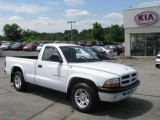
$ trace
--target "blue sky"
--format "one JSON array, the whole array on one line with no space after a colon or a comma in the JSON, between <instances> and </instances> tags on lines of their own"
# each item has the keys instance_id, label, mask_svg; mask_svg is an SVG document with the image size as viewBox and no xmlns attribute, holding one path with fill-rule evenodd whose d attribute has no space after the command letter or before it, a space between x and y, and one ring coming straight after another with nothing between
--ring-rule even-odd
<instances>
[{"instance_id":1,"label":"blue sky","mask_svg":"<svg viewBox=\"0 0 160 120\"><path fill-rule=\"evenodd\" d=\"M87 29L92 28L92 24L97 21L97 22L101 23L102 27L107 27L111 25L116 24L122 25L123 23L123 10L132 7L130 8L144 7L155 6L160 5L160 0L0 0L0 34L3 34L3 27L5 24L9 24L16 23L24 29L30 29L35 30L41 32L64 32L64 30L69 30L70 28L70 24L67 24L67 21L73 20L77 22L73 25L73 29L77 29L80 31L84 29Z\"/></svg>"}]
</instances>

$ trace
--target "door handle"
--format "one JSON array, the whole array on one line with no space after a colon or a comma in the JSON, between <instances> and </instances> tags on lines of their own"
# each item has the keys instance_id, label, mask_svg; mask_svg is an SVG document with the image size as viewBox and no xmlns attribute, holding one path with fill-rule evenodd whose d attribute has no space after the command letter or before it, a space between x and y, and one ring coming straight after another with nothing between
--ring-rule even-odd
<instances>
[{"instance_id":1,"label":"door handle","mask_svg":"<svg viewBox=\"0 0 160 120\"><path fill-rule=\"evenodd\" d=\"M42 65L38 65L38 68L42 68Z\"/></svg>"}]
</instances>

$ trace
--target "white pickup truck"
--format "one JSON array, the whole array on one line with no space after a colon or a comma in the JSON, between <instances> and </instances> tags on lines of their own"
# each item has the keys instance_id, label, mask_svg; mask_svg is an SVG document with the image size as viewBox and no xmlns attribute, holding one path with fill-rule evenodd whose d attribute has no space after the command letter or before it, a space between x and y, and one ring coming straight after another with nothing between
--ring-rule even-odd
<instances>
[{"instance_id":1,"label":"white pickup truck","mask_svg":"<svg viewBox=\"0 0 160 120\"><path fill-rule=\"evenodd\" d=\"M15 89L19 91L24 91L27 87L29 83L44 87L53 89L62 92L67 93L67 96L71 97L72 102L74 107L78 110L82 112L89 112L93 110L99 101L104 101L115 102L120 101L128 97L134 93L140 83L138 79L138 75L136 70L130 67L120 64L105 62L101 61L89 51L83 47L77 45L65 44L45 44L41 50L38 57L28 57L24 58L20 57L6 57L5 66L5 73L11 76L11 82L13 82Z\"/></svg>"}]
</instances>

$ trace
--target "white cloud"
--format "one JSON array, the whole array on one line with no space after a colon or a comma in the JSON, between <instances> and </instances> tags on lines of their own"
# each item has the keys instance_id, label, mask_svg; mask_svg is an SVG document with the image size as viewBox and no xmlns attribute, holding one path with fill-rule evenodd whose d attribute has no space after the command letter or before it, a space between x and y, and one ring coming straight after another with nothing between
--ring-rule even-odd
<instances>
[{"instance_id":1,"label":"white cloud","mask_svg":"<svg viewBox=\"0 0 160 120\"><path fill-rule=\"evenodd\" d=\"M53 19L46 17L39 17L36 19L29 20L25 19L22 19L15 22L7 19L9 18L4 16L3 19L1 17L0 22L0 34L2 34L2 30L4 25L6 24L10 24L17 23L21 28L25 29L29 29L34 30L40 32L47 32L51 33L60 32L64 32L64 30L70 30L70 24L67 24L67 21L62 19ZM80 31L87 29L91 29L93 27L93 23L98 22L101 24L103 28L113 25L113 24L117 24L121 25L123 24L119 21L115 21L102 18L103 19L85 19L80 21L76 21L75 25L74 23L73 25L73 29L76 29Z\"/></svg>"},{"instance_id":2,"label":"white cloud","mask_svg":"<svg viewBox=\"0 0 160 120\"><path fill-rule=\"evenodd\" d=\"M54 20L47 17L39 17L35 20L32 20L31 23L35 26L43 26L43 25L47 27L50 26L56 25L57 23L58 22Z\"/></svg>"},{"instance_id":3,"label":"white cloud","mask_svg":"<svg viewBox=\"0 0 160 120\"><path fill-rule=\"evenodd\" d=\"M57 6L59 5L59 2L52 1L48 1L50 2L47 2L47 4Z\"/></svg>"},{"instance_id":4,"label":"white cloud","mask_svg":"<svg viewBox=\"0 0 160 120\"><path fill-rule=\"evenodd\" d=\"M0 18L0 34L3 34L3 26L6 24L11 24L15 23L19 25L21 28L25 29L29 29L34 30L40 32L47 32L51 33L56 32L64 32L64 30L69 29L70 29L70 27L65 20L56 20L46 17L39 17L36 19L28 20L30 19L22 19L17 21L13 20L9 20L9 18L16 18L19 16L15 17L11 17L1 16L3 18Z\"/></svg>"},{"instance_id":5,"label":"white cloud","mask_svg":"<svg viewBox=\"0 0 160 120\"><path fill-rule=\"evenodd\" d=\"M70 24L67 24L67 20L61 19L53 19L48 17L44 17L42 16L35 19L25 19L18 16L6 16L0 15L0 34L2 34L2 30L4 25L6 24L10 24L17 23L21 28L25 29L29 29L34 30L40 32L47 32L51 33L60 32L64 32L64 30L70 30ZM97 19L91 19L87 17L83 18L83 20L80 20L80 18L78 22L78 19L75 24L73 24L73 29L77 29L77 30L81 31L85 29L91 29L93 27L93 23L98 22L102 25L103 28L110 26L115 24L122 25L123 21L123 19L122 14L118 13L109 13L105 15L101 17L103 18ZM71 16L75 16L75 13L74 15Z\"/></svg>"},{"instance_id":6,"label":"white cloud","mask_svg":"<svg viewBox=\"0 0 160 120\"><path fill-rule=\"evenodd\" d=\"M16 13L21 13L34 14L38 12L47 11L49 8L41 6L29 4L18 4L4 3L0 3L0 11L11 11L12 13L12 11Z\"/></svg>"},{"instance_id":7,"label":"white cloud","mask_svg":"<svg viewBox=\"0 0 160 120\"><path fill-rule=\"evenodd\" d=\"M15 21L22 20L24 18L17 16L12 16L8 18L8 20Z\"/></svg>"},{"instance_id":8,"label":"white cloud","mask_svg":"<svg viewBox=\"0 0 160 120\"><path fill-rule=\"evenodd\" d=\"M83 10L73 9L69 9L65 11L65 15L68 17L72 17L81 16L89 16L90 14L87 10Z\"/></svg>"},{"instance_id":9,"label":"white cloud","mask_svg":"<svg viewBox=\"0 0 160 120\"><path fill-rule=\"evenodd\" d=\"M158 6L160 5L160 0L156 0L154 1L146 2L142 3L135 7L142 8L140 7L145 7Z\"/></svg>"},{"instance_id":10,"label":"white cloud","mask_svg":"<svg viewBox=\"0 0 160 120\"><path fill-rule=\"evenodd\" d=\"M109 19L122 19L123 17L123 15L119 13L111 12L113 13L109 13L103 16L104 18Z\"/></svg>"},{"instance_id":11,"label":"white cloud","mask_svg":"<svg viewBox=\"0 0 160 120\"><path fill-rule=\"evenodd\" d=\"M123 15L119 13L111 12L113 13L109 13L103 16L104 17L107 24L115 24L122 25L123 23Z\"/></svg>"},{"instance_id":12,"label":"white cloud","mask_svg":"<svg viewBox=\"0 0 160 120\"><path fill-rule=\"evenodd\" d=\"M64 0L65 3L69 5L72 5L81 4L85 2L82 0Z\"/></svg>"}]
</instances>

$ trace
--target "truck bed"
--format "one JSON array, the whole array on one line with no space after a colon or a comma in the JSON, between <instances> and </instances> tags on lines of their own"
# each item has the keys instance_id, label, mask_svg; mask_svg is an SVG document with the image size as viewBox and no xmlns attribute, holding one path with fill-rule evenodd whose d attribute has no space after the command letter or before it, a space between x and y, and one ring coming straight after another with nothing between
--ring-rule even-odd
<instances>
[{"instance_id":1,"label":"truck bed","mask_svg":"<svg viewBox=\"0 0 160 120\"><path fill-rule=\"evenodd\" d=\"M34 83L34 79L35 69L36 63L38 59L38 57L36 56L19 56L21 57L15 56L17 57L6 57L6 65L5 70L7 74L11 75L12 69L15 67L13 66L19 67L21 68L24 74L24 77L27 82Z\"/></svg>"}]
</instances>

